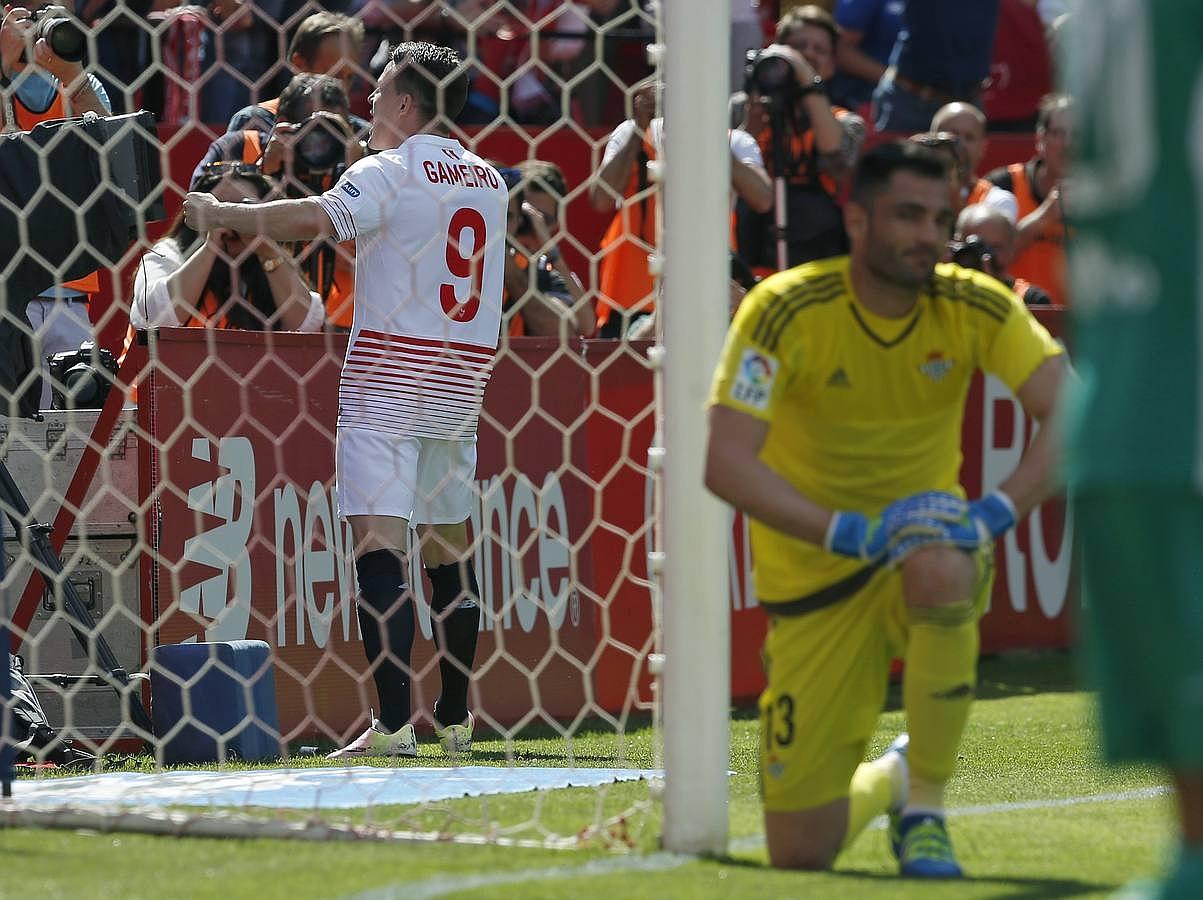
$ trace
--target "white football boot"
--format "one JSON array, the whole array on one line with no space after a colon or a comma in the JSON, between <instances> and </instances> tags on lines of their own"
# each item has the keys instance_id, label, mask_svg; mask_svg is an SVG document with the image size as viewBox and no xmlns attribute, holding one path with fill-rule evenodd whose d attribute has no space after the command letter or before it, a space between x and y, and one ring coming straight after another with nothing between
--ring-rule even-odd
<instances>
[{"instance_id":1,"label":"white football boot","mask_svg":"<svg viewBox=\"0 0 1203 900\"><path fill-rule=\"evenodd\" d=\"M414 726L408 723L397 731L390 733L381 724L378 719L373 718L371 726L355 740L345 747L328 754L327 759L365 758L379 756L417 757L418 750Z\"/></svg>"}]
</instances>

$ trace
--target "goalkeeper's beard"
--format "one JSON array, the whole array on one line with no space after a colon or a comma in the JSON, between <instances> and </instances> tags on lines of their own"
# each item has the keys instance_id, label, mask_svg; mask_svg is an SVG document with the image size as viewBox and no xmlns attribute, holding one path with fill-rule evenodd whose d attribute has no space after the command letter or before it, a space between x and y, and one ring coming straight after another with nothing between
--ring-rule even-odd
<instances>
[{"instance_id":1,"label":"goalkeeper's beard","mask_svg":"<svg viewBox=\"0 0 1203 900\"><path fill-rule=\"evenodd\" d=\"M882 249L867 254L865 262L867 269L875 278L892 286L917 292L930 280L939 257L938 251L925 249L921 246L915 246L903 251Z\"/></svg>"}]
</instances>

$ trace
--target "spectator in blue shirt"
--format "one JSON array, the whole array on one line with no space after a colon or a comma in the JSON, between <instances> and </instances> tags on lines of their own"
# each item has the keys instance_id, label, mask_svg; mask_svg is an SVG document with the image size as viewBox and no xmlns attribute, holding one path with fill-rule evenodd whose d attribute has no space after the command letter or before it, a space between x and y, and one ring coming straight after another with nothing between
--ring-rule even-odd
<instances>
[{"instance_id":1,"label":"spectator in blue shirt","mask_svg":"<svg viewBox=\"0 0 1203 900\"><path fill-rule=\"evenodd\" d=\"M836 56L837 72L831 83L831 98L836 104L854 110L870 101L874 89L885 71L903 20L905 0L838 0L834 10L834 16L841 30Z\"/></svg>"},{"instance_id":2,"label":"spectator in blue shirt","mask_svg":"<svg viewBox=\"0 0 1203 900\"><path fill-rule=\"evenodd\" d=\"M873 94L873 116L876 130L908 133L926 130L938 109L947 103L962 101L979 105L984 82L988 76L999 9L999 0L907 0L903 22L888 65Z\"/></svg>"}]
</instances>

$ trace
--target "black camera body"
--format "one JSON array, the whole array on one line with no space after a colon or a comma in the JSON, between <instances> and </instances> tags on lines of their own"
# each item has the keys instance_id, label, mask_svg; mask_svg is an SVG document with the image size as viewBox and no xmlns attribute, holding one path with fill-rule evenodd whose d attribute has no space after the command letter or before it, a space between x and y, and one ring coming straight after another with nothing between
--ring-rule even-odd
<instances>
[{"instance_id":1,"label":"black camera body","mask_svg":"<svg viewBox=\"0 0 1203 900\"><path fill-rule=\"evenodd\" d=\"M746 56L745 79L745 93L758 95L787 107L799 94L800 88L794 68L786 57L770 49L749 50Z\"/></svg>"},{"instance_id":2,"label":"black camera body","mask_svg":"<svg viewBox=\"0 0 1203 900\"><path fill-rule=\"evenodd\" d=\"M298 125L297 132L298 136L294 144L293 163L294 171L300 176L309 173L323 173L332 171L345 162L347 136L329 116L312 114Z\"/></svg>"},{"instance_id":3,"label":"black camera body","mask_svg":"<svg viewBox=\"0 0 1203 900\"><path fill-rule=\"evenodd\" d=\"M971 235L962 241L952 241L948 244L952 262L963 267L977 270L992 274L993 253L991 248L976 235Z\"/></svg>"},{"instance_id":4,"label":"black camera body","mask_svg":"<svg viewBox=\"0 0 1203 900\"><path fill-rule=\"evenodd\" d=\"M52 409L59 410L82 409L98 409L102 407L115 380L118 370L117 360L109 350L97 347L91 342L85 342L77 349L49 355L47 359L52 388Z\"/></svg>"},{"instance_id":5,"label":"black camera body","mask_svg":"<svg viewBox=\"0 0 1203 900\"><path fill-rule=\"evenodd\" d=\"M65 61L83 63L87 57L87 36L81 24L69 15L66 9L60 6L45 6L31 12L31 20L34 24L34 40L45 39L54 53Z\"/></svg>"}]
</instances>

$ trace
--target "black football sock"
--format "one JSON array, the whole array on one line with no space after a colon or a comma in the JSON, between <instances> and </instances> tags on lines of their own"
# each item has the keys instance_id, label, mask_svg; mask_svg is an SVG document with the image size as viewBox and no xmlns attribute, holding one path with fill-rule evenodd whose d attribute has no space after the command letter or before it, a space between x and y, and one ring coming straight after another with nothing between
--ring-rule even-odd
<instances>
[{"instance_id":1,"label":"black football sock","mask_svg":"<svg viewBox=\"0 0 1203 900\"><path fill-rule=\"evenodd\" d=\"M431 602L432 622L436 644L440 651L441 694L435 705L434 716L439 725L461 724L468 717L467 696L476 649L480 621L479 590L475 573L470 563L462 562L426 569L433 588Z\"/></svg>"},{"instance_id":2,"label":"black football sock","mask_svg":"<svg viewBox=\"0 0 1203 900\"><path fill-rule=\"evenodd\" d=\"M411 714L411 674L410 663L415 627L413 604L405 577L405 560L398 550L378 549L364 554L355 560L360 592L357 613L363 639L364 649L376 687L380 704L379 721L390 732L395 732L409 721Z\"/></svg>"}]
</instances>

